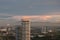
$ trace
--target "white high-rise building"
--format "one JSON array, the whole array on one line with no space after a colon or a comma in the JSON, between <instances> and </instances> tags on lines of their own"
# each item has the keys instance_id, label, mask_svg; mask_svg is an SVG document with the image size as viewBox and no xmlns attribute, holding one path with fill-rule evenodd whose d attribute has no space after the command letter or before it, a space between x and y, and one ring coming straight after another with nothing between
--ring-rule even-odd
<instances>
[{"instance_id":1,"label":"white high-rise building","mask_svg":"<svg viewBox=\"0 0 60 40\"><path fill-rule=\"evenodd\" d=\"M47 33L47 26L42 26L42 33L45 33L43 34Z\"/></svg>"},{"instance_id":2,"label":"white high-rise building","mask_svg":"<svg viewBox=\"0 0 60 40\"><path fill-rule=\"evenodd\" d=\"M21 22L22 26L22 40L30 40L30 21L27 19L23 19L21 20L22 24Z\"/></svg>"}]
</instances>

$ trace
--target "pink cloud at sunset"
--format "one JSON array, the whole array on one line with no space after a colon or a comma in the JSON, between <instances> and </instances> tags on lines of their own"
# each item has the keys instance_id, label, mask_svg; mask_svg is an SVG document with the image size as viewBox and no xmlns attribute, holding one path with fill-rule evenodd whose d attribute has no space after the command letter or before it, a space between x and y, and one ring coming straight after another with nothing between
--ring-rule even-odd
<instances>
[{"instance_id":1,"label":"pink cloud at sunset","mask_svg":"<svg viewBox=\"0 0 60 40\"><path fill-rule=\"evenodd\" d=\"M24 19L36 20L44 20L44 21L48 20L52 18L52 16L14 16L11 18L19 20Z\"/></svg>"}]
</instances>

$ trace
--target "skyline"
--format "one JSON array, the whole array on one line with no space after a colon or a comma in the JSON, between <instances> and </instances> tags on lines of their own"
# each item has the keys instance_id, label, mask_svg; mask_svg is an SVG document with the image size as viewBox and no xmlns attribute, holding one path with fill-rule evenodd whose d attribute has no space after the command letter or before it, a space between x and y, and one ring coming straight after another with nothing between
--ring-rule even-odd
<instances>
[{"instance_id":1,"label":"skyline","mask_svg":"<svg viewBox=\"0 0 60 40\"><path fill-rule=\"evenodd\" d=\"M33 19L33 21L36 21L37 18L37 21L43 21L44 22L48 20L50 22L60 22L60 0L0 0L0 23L4 23L9 22L7 23L12 22L18 21L24 16L26 16L30 18L31 19ZM47 17L48 16L50 17ZM35 17L36 17L36 18L35 19ZM45 18L44 19L44 17L45 17Z\"/></svg>"}]
</instances>

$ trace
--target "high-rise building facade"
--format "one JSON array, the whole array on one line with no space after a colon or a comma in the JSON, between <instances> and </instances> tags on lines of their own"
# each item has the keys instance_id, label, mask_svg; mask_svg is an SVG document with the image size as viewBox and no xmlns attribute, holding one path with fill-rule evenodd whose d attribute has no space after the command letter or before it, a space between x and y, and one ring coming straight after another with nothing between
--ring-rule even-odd
<instances>
[{"instance_id":1,"label":"high-rise building facade","mask_svg":"<svg viewBox=\"0 0 60 40\"><path fill-rule=\"evenodd\" d=\"M16 40L22 40L22 28L20 27L16 27L15 31L16 29Z\"/></svg>"},{"instance_id":2,"label":"high-rise building facade","mask_svg":"<svg viewBox=\"0 0 60 40\"><path fill-rule=\"evenodd\" d=\"M27 19L23 19L21 20L22 28L22 40L30 40L30 21Z\"/></svg>"}]
</instances>

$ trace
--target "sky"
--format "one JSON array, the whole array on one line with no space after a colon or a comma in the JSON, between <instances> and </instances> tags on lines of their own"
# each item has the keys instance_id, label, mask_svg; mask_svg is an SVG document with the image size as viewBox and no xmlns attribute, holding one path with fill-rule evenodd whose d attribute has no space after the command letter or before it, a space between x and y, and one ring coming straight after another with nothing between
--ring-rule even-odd
<instances>
[{"instance_id":1,"label":"sky","mask_svg":"<svg viewBox=\"0 0 60 40\"><path fill-rule=\"evenodd\" d=\"M0 0L0 23L6 23L7 22L8 23L14 21L12 22L18 21L24 16L26 16L30 18L31 19L37 21L35 20L43 21L41 20L46 21L47 21L47 20L51 22L54 20L55 23L55 21L58 22L60 21L60 0ZM36 18L37 18L37 19L36 20ZM40 19L39 20L39 18L40 18Z\"/></svg>"}]
</instances>

